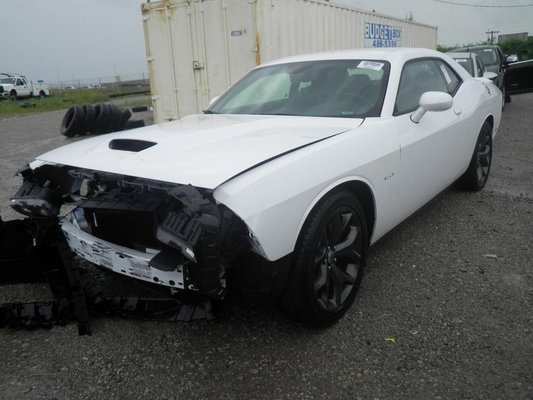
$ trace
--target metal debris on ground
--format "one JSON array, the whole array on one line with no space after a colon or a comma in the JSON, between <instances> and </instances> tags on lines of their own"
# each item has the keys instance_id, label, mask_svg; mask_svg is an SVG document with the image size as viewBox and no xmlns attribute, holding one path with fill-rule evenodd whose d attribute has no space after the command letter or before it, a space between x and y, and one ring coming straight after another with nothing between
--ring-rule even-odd
<instances>
[{"instance_id":1,"label":"metal debris on ground","mask_svg":"<svg viewBox=\"0 0 533 400\"><path fill-rule=\"evenodd\" d=\"M4 222L0 216L0 285L5 284L36 282L47 282L55 298L51 300L33 302L0 304L0 327L50 328L54 325L63 325L76 319L80 335L91 334L90 317L115 316L126 318L135 318L170 321L189 321L203 319L214 319L210 300L206 298L197 298L193 300L184 301L170 295L159 294L153 297L143 296L129 296L105 295L95 287L95 283L81 274L78 266L60 231L53 224L46 228L34 226L35 221L30 219Z\"/></svg>"}]
</instances>

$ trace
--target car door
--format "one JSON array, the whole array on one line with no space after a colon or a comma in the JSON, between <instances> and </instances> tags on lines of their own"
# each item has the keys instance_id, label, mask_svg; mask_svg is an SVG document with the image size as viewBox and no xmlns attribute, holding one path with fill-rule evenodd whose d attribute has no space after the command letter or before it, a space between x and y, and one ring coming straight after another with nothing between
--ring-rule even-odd
<instances>
[{"instance_id":1,"label":"car door","mask_svg":"<svg viewBox=\"0 0 533 400\"><path fill-rule=\"evenodd\" d=\"M506 82L506 87L509 94L517 94L531 92L533 91L533 60L528 60L514 63L508 65L505 78Z\"/></svg>"},{"instance_id":2,"label":"car door","mask_svg":"<svg viewBox=\"0 0 533 400\"><path fill-rule=\"evenodd\" d=\"M17 78L17 88L16 88L18 96L23 97L30 96L31 93L31 89L27 82L24 78Z\"/></svg>"},{"instance_id":3,"label":"car door","mask_svg":"<svg viewBox=\"0 0 533 400\"><path fill-rule=\"evenodd\" d=\"M446 92L454 96L462 82L453 69L440 59L421 59L408 62L404 65L399 85L394 112L401 152L400 169L397 191L397 214L401 221L411 214L454 181L461 170L457 148L465 138L461 129L461 110L455 106L448 110L439 112L427 112L418 123L414 123L409 116L418 108L420 96L424 93L430 91Z\"/></svg>"}]
</instances>

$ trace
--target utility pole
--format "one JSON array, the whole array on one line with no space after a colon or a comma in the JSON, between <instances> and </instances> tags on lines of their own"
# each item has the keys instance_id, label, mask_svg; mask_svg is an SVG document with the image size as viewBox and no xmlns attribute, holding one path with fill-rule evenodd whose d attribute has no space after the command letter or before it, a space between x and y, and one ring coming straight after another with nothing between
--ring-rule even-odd
<instances>
[{"instance_id":1,"label":"utility pole","mask_svg":"<svg viewBox=\"0 0 533 400\"><path fill-rule=\"evenodd\" d=\"M488 35L489 35L489 39L491 44L494 44L494 38L495 34L498 34L499 32L500 31L489 30L485 33Z\"/></svg>"}]
</instances>

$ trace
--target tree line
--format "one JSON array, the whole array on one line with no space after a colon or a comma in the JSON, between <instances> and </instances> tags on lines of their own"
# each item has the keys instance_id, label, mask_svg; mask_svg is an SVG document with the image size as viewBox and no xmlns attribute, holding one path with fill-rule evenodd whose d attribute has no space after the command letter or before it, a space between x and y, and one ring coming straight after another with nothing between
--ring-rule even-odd
<instances>
[{"instance_id":1,"label":"tree line","mask_svg":"<svg viewBox=\"0 0 533 400\"><path fill-rule=\"evenodd\" d=\"M528 40L518 40L514 39L497 44L501 47L504 54L517 54L520 61L528 60L533 58L533 36L528 38ZM438 51L445 52L451 51L457 48L470 47L474 46L487 45L491 44L488 42L480 42L482 43L468 44L464 45L448 46L438 45L437 48Z\"/></svg>"}]
</instances>

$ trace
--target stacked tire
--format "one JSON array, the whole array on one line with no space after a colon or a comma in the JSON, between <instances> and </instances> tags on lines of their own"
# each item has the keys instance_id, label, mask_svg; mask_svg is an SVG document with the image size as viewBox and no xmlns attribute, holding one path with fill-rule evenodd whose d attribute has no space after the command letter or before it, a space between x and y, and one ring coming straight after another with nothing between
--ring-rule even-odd
<instances>
[{"instance_id":1,"label":"stacked tire","mask_svg":"<svg viewBox=\"0 0 533 400\"><path fill-rule=\"evenodd\" d=\"M62 121L60 131L62 135L69 137L88 134L102 134L119 131L136 127L144 126L144 121L131 121L130 125L128 122L132 114L129 109L120 108L112 104L97 104L95 105L86 104L82 105L73 105L67 111Z\"/></svg>"}]
</instances>

